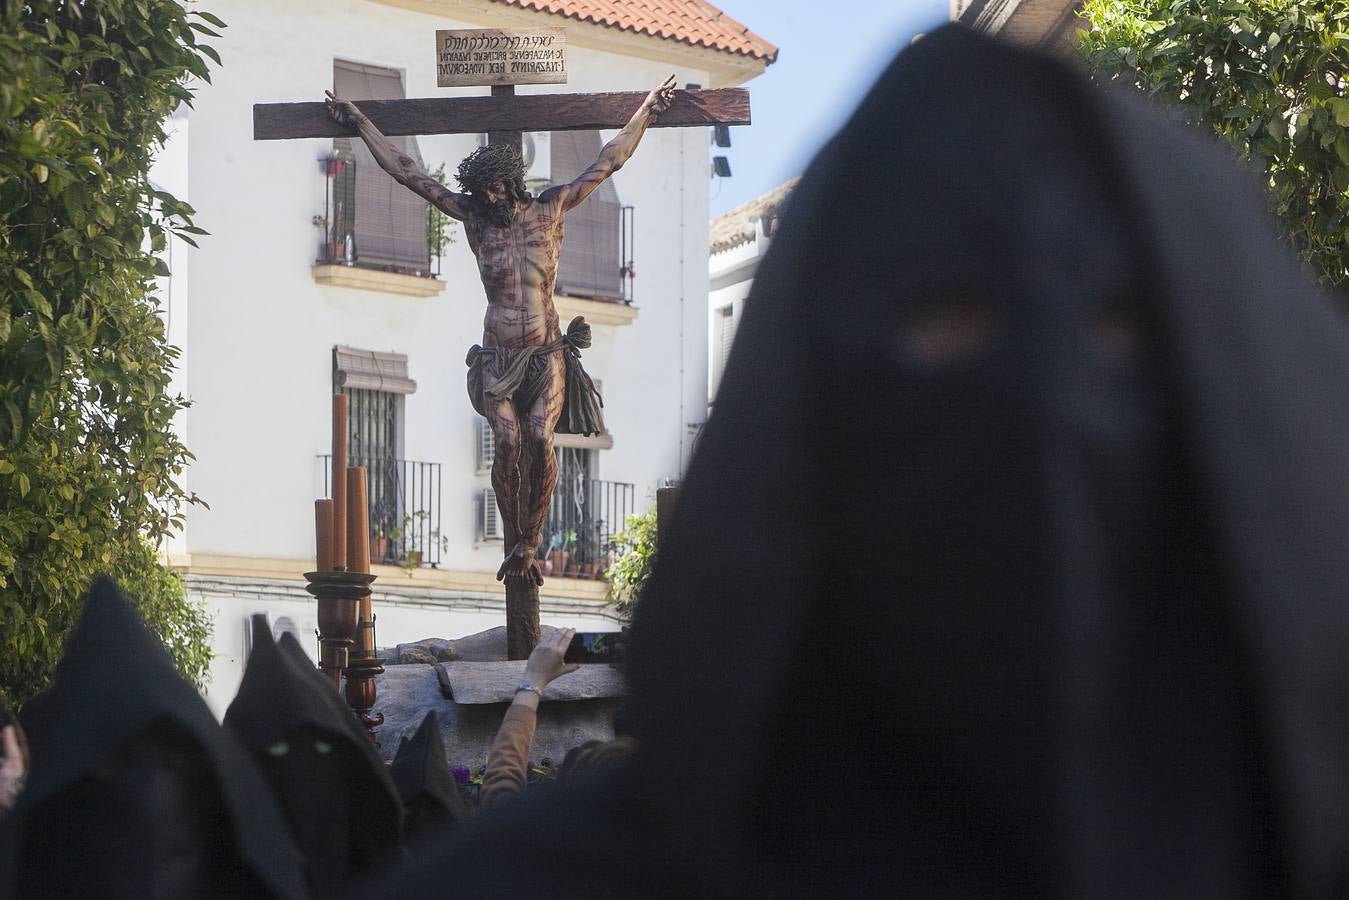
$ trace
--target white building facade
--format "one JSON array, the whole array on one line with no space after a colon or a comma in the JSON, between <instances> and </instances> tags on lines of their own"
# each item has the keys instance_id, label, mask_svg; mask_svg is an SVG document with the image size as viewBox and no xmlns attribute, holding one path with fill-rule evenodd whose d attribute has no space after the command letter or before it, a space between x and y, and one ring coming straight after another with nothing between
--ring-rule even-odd
<instances>
[{"instance_id":1,"label":"white building facade","mask_svg":"<svg viewBox=\"0 0 1349 900\"><path fill-rule=\"evenodd\" d=\"M169 336L183 351L175 387L193 401L179 425L195 460L185 483L210 506L190 509L185 530L168 549L171 562L215 617L215 657L206 699L221 714L241 678L249 614L268 612L276 630L291 629L313 653L315 609L301 575L314 567L313 500L327 494L324 457L330 450L330 398L336 389L350 396L352 462L370 466L372 518L391 533L373 548L378 645L467 634L504 623L503 591L493 577L503 555L490 496L490 441L467 398L465 354L480 339L486 299L460 226L437 259L427 251L426 207L372 166L360 147L329 139L253 141L252 104L317 100L336 85L351 99L483 95L488 88L437 89L433 37L437 29L567 27L569 83L520 87L518 93L646 91L674 72L679 86L734 87L760 73L776 51L717 15L681 34L672 24L642 31L610 25L593 1L565 14L538 13L504 0L215 1L209 8L230 26L212 43L224 61L181 114L152 177L196 210L195 222L209 232L196 251L174 240L163 294ZM708 141L704 128L653 129L581 225L583 206L569 217L558 308L563 323L584 314L595 331L584 365L602 388L609 434L588 440L566 437L549 544L570 552L540 591L543 621L584 631L612 631L619 627L595 573L624 515L646 509L654 487L681 474L708 397L706 348ZM615 131L534 135L536 186L573 177ZM448 175L479 142L478 135L419 136L409 145L430 172L443 164ZM687 5L670 1L640 15L673 17Z\"/></svg>"},{"instance_id":2,"label":"white building facade","mask_svg":"<svg viewBox=\"0 0 1349 900\"><path fill-rule=\"evenodd\" d=\"M794 178L780 186L719 216L710 223L709 281L706 336L708 349L707 402L709 407L715 406L715 398L736 331L758 267L771 242L780 214L798 180Z\"/></svg>"}]
</instances>

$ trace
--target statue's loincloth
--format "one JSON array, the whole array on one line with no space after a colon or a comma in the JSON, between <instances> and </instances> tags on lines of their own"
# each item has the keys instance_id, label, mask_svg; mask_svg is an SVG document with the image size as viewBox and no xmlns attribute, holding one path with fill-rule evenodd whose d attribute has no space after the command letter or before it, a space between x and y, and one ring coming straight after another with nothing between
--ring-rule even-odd
<instances>
[{"instance_id":1,"label":"statue's loincloth","mask_svg":"<svg viewBox=\"0 0 1349 900\"><path fill-rule=\"evenodd\" d=\"M476 345L470 348L466 361L468 368L467 383L470 400L475 410L485 416L484 395L497 399L510 398L521 412L531 409L547 386L549 354L561 351L565 365L564 402L554 432L587 435L603 433L602 398L581 363L580 351L591 346L591 328L580 315L570 322L565 334L544 345L520 348L487 347ZM493 375L494 383L490 389L484 389L484 372Z\"/></svg>"}]
</instances>

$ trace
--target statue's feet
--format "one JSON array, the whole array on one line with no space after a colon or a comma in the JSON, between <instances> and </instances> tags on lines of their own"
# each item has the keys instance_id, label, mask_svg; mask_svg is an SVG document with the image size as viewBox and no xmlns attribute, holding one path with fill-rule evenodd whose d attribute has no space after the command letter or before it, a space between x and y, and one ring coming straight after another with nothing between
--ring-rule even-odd
<instances>
[{"instance_id":1,"label":"statue's feet","mask_svg":"<svg viewBox=\"0 0 1349 900\"><path fill-rule=\"evenodd\" d=\"M518 543L506 557L498 571L497 576L497 581L520 581L537 586L542 586L544 582L535 554L535 548Z\"/></svg>"}]
</instances>

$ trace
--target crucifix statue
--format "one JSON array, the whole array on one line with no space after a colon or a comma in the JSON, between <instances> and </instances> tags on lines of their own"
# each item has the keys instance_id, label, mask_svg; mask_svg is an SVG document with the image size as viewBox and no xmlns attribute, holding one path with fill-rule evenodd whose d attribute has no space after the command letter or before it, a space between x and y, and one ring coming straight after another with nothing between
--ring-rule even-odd
<instances>
[{"instance_id":1,"label":"crucifix statue","mask_svg":"<svg viewBox=\"0 0 1349 900\"><path fill-rule=\"evenodd\" d=\"M552 297L567 212L579 205L631 157L649 124L672 105L674 75L648 94L623 129L603 147L597 159L571 183L553 186L534 198L524 188L525 165L519 152L508 143L489 144L473 152L459 164L457 181L465 193L456 193L425 174L413 158L389 141L353 102L328 94L328 107L335 120L356 129L381 167L398 182L463 224L487 298L483 343L469 350L469 393L474 407L490 424L496 447L491 476L505 530L507 552L496 578L543 584L538 557L541 533L558 475L552 437L560 422L563 433L596 434L602 432L601 399L580 363L580 350L590 346L589 327L577 316L563 334Z\"/></svg>"},{"instance_id":2,"label":"crucifix statue","mask_svg":"<svg viewBox=\"0 0 1349 900\"><path fill-rule=\"evenodd\" d=\"M580 350L590 346L590 328L579 316L563 330L552 298L566 216L631 157L648 126L748 123L748 95L742 90L674 91L674 75L647 94L553 95L514 96L512 86L495 86L491 98L355 102L329 94L325 104L256 104L255 139L359 134L383 169L403 185L462 223L487 297L483 342L468 353L470 401L490 424L497 447L491 476L505 530L505 558L496 575L506 585L508 657L525 659L538 641L539 542L557 477L553 433L602 433L601 398L580 364ZM519 151L520 130L600 129L620 124L622 128L578 178L531 197L524 186L524 164ZM488 132L491 141L462 160L458 170L459 193L435 181L386 136L450 132ZM329 120L327 129L314 120L317 105ZM613 121L622 110L626 123Z\"/></svg>"}]
</instances>

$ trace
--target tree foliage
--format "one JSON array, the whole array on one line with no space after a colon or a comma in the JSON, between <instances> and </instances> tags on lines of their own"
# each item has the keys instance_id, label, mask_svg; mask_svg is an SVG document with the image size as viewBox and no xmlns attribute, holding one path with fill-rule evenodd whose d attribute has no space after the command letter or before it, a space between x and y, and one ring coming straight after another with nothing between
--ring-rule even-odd
<instances>
[{"instance_id":1,"label":"tree foliage","mask_svg":"<svg viewBox=\"0 0 1349 900\"><path fill-rule=\"evenodd\" d=\"M171 421L187 402L167 393L176 350L168 344L152 292L155 276L169 274L156 255L172 232L191 242L191 207L152 187L147 176L154 154L165 138L164 120L181 103L190 102L189 78L209 80L207 58L220 62L214 50L197 42L220 22L206 13L188 13L174 0L0 0L0 702L18 704L45 685L94 573L107 570L122 584L188 676L199 682L209 660L209 623L201 610L187 602L181 582L158 561L156 547L182 520L183 505L197 500L177 482L190 455L171 430Z\"/></svg>"},{"instance_id":2,"label":"tree foliage","mask_svg":"<svg viewBox=\"0 0 1349 900\"><path fill-rule=\"evenodd\" d=\"M1302 257L1326 282L1340 286L1349 276L1349 98L1343 97L1349 65L1349 0L1089 0L1082 12L1091 29L1081 36L1079 50L1097 79L1131 84L1173 105L1191 122L1206 125L1227 139L1268 178L1273 208Z\"/></svg>"},{"instance_id":3,"label":"tree foliage","mask_svg":"<svg viewBox=\"0 0 1349 900\"><path fill-rule=\"evenodd\" d=\"M608 596L623 619L631 619L654 566L657 540L656 511L654 506L644 514L627 516L624 530L613 537L614 561L605 573L608 584Z\"/></svg>"}]
</instances>

